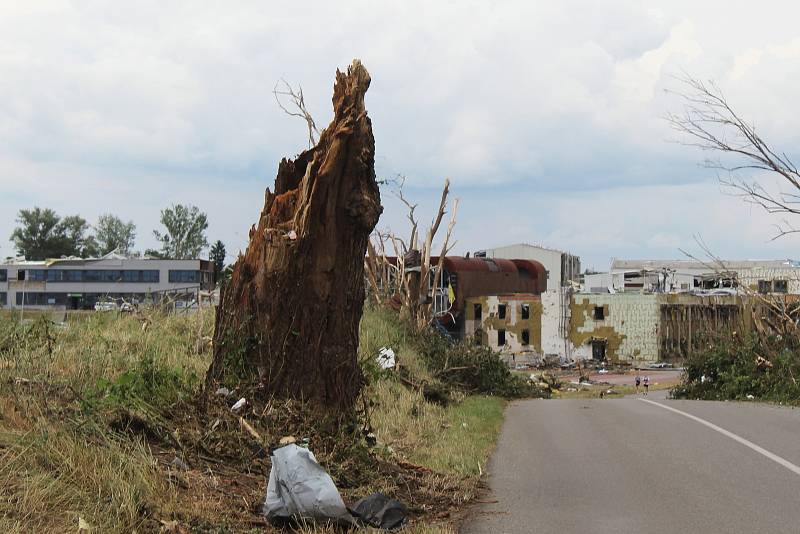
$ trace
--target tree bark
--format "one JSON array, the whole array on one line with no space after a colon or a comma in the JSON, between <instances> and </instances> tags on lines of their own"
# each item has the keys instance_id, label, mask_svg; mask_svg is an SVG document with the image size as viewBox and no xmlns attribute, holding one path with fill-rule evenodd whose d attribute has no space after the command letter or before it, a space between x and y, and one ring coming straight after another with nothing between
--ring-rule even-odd
<instances>
[{"instance_id":1,"label":"tree bark","mask_svg":"<svg viewBox=\"0 0 800 534\"><path fill-rule=\"evenodd\" d=\"M364 261L368 239L382 211L374 169L374 140L370 121L365 110L364 97L371 81L368 72L356 59L345 74L337 71L333 97L334 119L320 137L318 144L292 160L281 160L272 194L268 188L258 225L251 228L247 252L239 258L218 306L214 337L214 359L205 379L208 389L220 383L234 385L249 381L263 384L265 396L309 400L328 410L351 411L364 382L357 362L358 332L364 301Z\"/></svg>"}]
</instances>

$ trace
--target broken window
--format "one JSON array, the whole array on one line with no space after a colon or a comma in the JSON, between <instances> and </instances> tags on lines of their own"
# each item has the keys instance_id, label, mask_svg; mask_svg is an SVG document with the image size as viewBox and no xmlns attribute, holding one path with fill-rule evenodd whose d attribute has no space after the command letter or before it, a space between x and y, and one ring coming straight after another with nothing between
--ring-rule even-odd
<instances>
[{"instance_id":1,"label":"broken window","mask_svg":"<svg viewBox=\"0 0 800 534\"><path fill-rule=\"evenodd\" d=\"M592 357L594 360L603 361L606 359L606 340L591 340L592 352Z\"/></svg>"},{"instance_id":2,"label":"broken window","mask_svg":"<svg viewBox=\"0 0 800 534\"><path fill-rule=\"evenodd\" d=\"M501 303L498 307L498 318L501 319L505 319L506 317L506 305Z\"/></svg>"},{"instance_id":3,"label":"broken window","mask_svg":"<svg viewBox=\"0 0 800 534\"><path fill-rule=\"evenodd\" d=\"M528 329L523 329L521 335L521 341L523 346L525 346L529 345L530 341L530 333Z\"/></svg>"},{"instance_id":4,"label":"broken window","mask_svg":"<svg viewBox=\"0 0 800 534\"><path fill-rule=\"evenodd\" d=\"M26 276L25 270L18 270L17 276L17 280L22 281L24 281L26 278L25 274Z\"/></svg>"},{"instance_id":5,"label":"broken window","mask_svg":"<svg viewBox=\"0 0 800 534\"><path fill-rule=\"evenodd\" d=\"M474 318L477 322L482 320L482 305L479 303L473 305Z\"/></svg>"},{"instance_id":6,"label":"broken window","mask_svg":"<svg viewBox=\"0 0 800 534\"><path fill-rule=\"evenodd\" d=\"M773 280L773 291L776 293L788 293L788 284L787 280Z\"/></svg>"},{"instance_id":7,"label":"broken window","mask_svg":"<svg viewBox=\"0 0 800 534\"><path fill-rule=\"evenodd\" d=\"M527 304L522 304L521 307L521 318L522 320L526 320L530 318L530 306Z\"/></svg>"},{"instance_id":8,"label":"broken window","mask_svg":"<svg viewBox=\"0 0 800 534\"><path fill-rule=\"evenodd\" d=\"M604 307L600 306L595 306L594 311L594 319L597 320L604 320L605 316L604 315Z\"/></svg>"},{"instance_id":9,"label":"broken window","mask_svg":"<svg viewBox=\"0 0 800 534\"><path fill-rule=\"evenodd\" d=\"M771 292L772 291L771 282L772 281L763 280L759 280L758 283L758 292L761 294L767 294Z\"/></svg>"},{"instance_id":10,"label":"broken window","mask_svg":"<svg viewBox=\"0 0 800 534\"><path fill-rule=\"evenodd\" d=\"M506 343L506 331L502 329L497 331L497 345L500 346L504 346Z\"/></svg>"},{"instance_id":11,"label":"broken window","mask_svg":"<svg viewBox=\"0 0 800 534\"><path fill-rule=\"evenodd\" d=\"M478 346L482 345L482 331L477 329L473 335L474 337L474 344Z\"/></svg>"}]
</instances>

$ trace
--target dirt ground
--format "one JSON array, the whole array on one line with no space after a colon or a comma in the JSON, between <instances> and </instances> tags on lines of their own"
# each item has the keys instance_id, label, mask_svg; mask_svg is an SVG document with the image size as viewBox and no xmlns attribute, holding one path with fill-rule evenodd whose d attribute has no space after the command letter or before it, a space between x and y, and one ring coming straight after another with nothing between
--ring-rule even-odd
<instances>
[{"instance_id":1,"label":"dirt ground","mask_svg":"<svg viewBox=\"0 0 800 534\"><path fill-rule=\"evenodd\" d=\"M675 385L680 381L681 369L648 369L638 371L641 377L650 376L651 385L656 386ZM626 385L633 386L636 371L631 370L623 372L611 372L604 374L593 372L589 374L589 380L597 382L605 382L614 385ZM563 381L568 382L579 379L579 374L576 372L570 372L561 377Z\"/></svg>"}]
</instances>

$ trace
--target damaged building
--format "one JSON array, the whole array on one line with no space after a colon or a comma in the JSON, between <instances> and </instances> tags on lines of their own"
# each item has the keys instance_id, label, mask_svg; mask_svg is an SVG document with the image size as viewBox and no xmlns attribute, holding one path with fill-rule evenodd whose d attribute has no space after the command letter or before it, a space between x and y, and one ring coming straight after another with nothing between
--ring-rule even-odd
<instances>
[{"instance_id":1,"label":"damaged building","mask_svg":"<svg viewBox=\"0 0 800 534\"><path fill-rule=\"evenodd\" d=\"M594 360L633 364L683 360L704 345L714 335L733 335L753 327L753 321L768 315L763 302L784 302L796 307L800 301L800 264L790 261L731 261L718 268L694 261L614 260L609 272L580 275L580 259L566 252L523 244L477 252L473 257L444 257L440 273L437 258L432 259L438 282L431 285L429 297L437 320L453 337L492 348L511 360L535 362L548 357L563 361Z\"/></svg>"},{"instance_id":2,"label":"damaged building","mask_svg":"<svg viewBox=\"0 0 800 534\"><path fill-rule=\"evenodd\" d=\"M790 260L769 260L717 261L712 264L690 260L613 260L609 273L585 274L583 289L572 297L569 339L575 359L597 359L631 363L680 360L690 356L713 336L730 335L753 328L753 319L769 315L769 302L781 306L792 305L800 294L800 264Z\"/></svg>"}]
</instances>

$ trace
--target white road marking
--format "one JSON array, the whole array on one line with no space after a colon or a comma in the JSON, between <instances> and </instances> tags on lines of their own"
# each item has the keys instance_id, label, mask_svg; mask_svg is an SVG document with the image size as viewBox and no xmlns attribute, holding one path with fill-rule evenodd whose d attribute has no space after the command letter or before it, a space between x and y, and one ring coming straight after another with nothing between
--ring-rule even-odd
<instances>
[{"instance_id":1,"label":"white road marking","mask_svg":"<svg viewBox=\"0 0 800 534\"><path fill-rule=\"evenodd\" d=\"M784 467L800 476L800 467L746 439L703 419L688 413L654 401L638 398L637 400L648 403L673 412L688 418L704 425L742 444Z\"/></svg>"}]
</instances>

